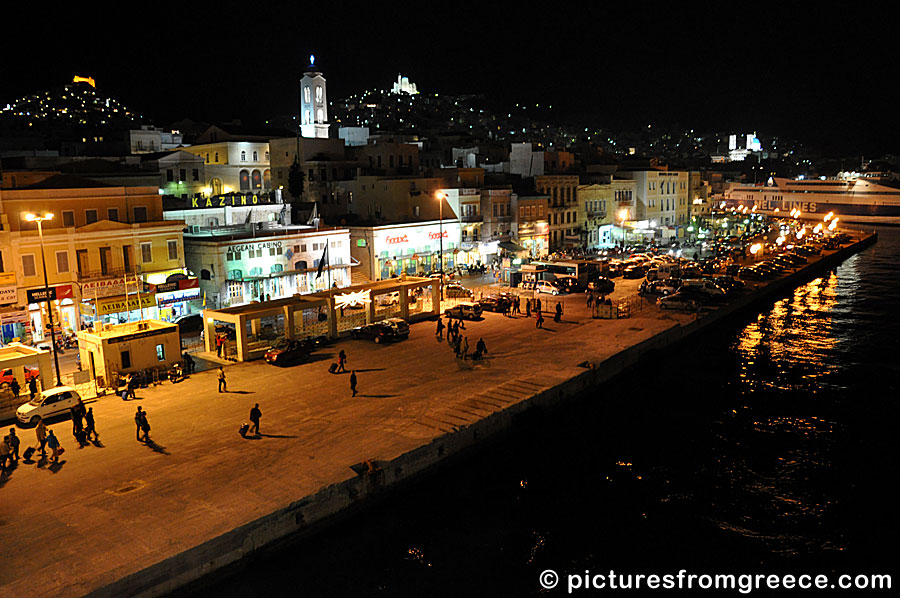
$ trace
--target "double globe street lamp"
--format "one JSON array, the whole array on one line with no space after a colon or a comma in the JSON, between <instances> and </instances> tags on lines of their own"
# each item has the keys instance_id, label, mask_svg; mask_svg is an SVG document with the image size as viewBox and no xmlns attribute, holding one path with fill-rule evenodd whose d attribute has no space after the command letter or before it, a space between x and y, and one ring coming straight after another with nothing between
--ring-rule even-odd
<instances>
[{"instance_id":1,"label":"double globe street lamp","mask_svg":"<svg viewBox=\"0 0 900 598\"><path fill-rule=\"evenodd\" d=\"M25 220L29 222L36 222L38 229L40 242L42 267L45 286L44 287L45 299L47 304L47 308L51 339L51 343L54 359L57 386L62 386L60 372L55 334L55 329L53 321L53 307L51 303L50 292L48 281L43 238L42 231L42 222L46 220L52 220L54 214L50 213L45 213L42 217L28 212L25 216Z\"/></svg>"}]
</instances>

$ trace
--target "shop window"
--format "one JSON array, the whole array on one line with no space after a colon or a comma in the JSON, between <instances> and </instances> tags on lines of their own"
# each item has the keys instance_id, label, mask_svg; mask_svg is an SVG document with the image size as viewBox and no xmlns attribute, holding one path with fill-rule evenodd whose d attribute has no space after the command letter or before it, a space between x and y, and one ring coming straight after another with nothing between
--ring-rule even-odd
<instances>
[{"instance_id":1,"label":"shop window","mask_svg":"<svg viewBox=\"0 0 900 598\"><path fill-rule=\"evenodd\" d=\"M273 264L271 267L271 272L274 273L278 273L283 271L283 265L281 264Z\"/></svg>"},{"instance_id":2,"label":"shop window","mask_svg":"<svg viewBox=\"0 0 900 598\"><path fill-rule=\"evenodd\" d=\"M308 269L308 265L307 261L303 260L301 260L294 263L294 269L297 270L304 270Z\"/></svg>"},{"instance_id":3,"label":"shop window","mask_svg":"<svg viewBox=\"0 0 900 598\"><path fill-rule=\"evenodd\" d=\"M156 347L156 353L157 359L160 363L161 362L165 361L165 348L163 344L157 344Z\"/></svg>"},{"instance_id":4,"label":"shop window","mask_svg":"<svg viewBox=\"0 0 900 598\"><path fill-rule=\"evenodd\" d=\"M233 280L242 280L243 276L241 270L238 269L229 271L228 275L228 279Z\"/></svg>"},{"instance_id":5,"label":"shop window","mask_svg":"<svg viewBox=\"0 0 900 598\"><path fill-rule=\"evenodd\" d=\"M261 267L255 267L250 270L250 276L262 276L263 272Z\"/></svg>"},{"instance_id":6,"label":"shop window","mask_svg":"<svg viewBox=\"0 0 900 598\"><path fill-rule=\"evenodd\" d=\"M121 351L121 358L122 370L131 368L130 351Z\"/></svg>"}]
</instances>

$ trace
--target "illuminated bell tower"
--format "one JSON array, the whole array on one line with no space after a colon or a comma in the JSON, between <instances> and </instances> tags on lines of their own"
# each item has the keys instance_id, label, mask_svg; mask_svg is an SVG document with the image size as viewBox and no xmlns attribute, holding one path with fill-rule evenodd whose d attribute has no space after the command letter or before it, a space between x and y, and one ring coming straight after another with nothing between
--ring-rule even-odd
<instances>
[{"instance_id":1,"label":"illuminated bell tower","mask_svg":"<svg viewBox=\"0 0 900 598\"><path fill-rule=\"evenodd\" d=\"M314 55L310 55L310 63L303 75L300 86L300 133L303 138L329 138L329 125L327 121L327 104L326 81L323 75L314 64L315 59Z\"/></svg>"}]
</instances>

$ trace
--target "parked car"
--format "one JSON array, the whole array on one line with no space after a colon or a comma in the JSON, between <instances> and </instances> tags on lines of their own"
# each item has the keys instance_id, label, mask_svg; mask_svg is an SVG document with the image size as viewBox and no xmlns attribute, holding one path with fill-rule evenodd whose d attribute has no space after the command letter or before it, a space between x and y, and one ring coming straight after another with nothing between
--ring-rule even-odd
<instances>
[{"instance_id":1,"label":"parked car","mask_svg":"<svg viewBox=\"0 0 900 598\"><path fill-rule=\"evenodd\" d=\"M610 261L608 264L608 277L613 278L623 275L624 267L622 263L618 261Z\"/></svg>"},{"instance_id":2,"label":"parked car","mask_svg":"<svg viewBox=\"0 0 900 598\"><path fill-rule=\"evenodd\" d=\"M646 295L661 295L663 296L673 294L678 291L680 284L680 279L668 279L651 281L643 281L639 288L639 294Z\"/></svg>"},{"instance_id":3,"label":"parked car","mask_svg":"<svg viewBox=\"0 0 900 598\"><path fill-rule=\"evenodd\" d=\"M503 294L493 294L483 298L478 301L483 310L501 313L506 312L512 301L511 297Z\"/></svg>"},{"instance_id":4,"label":"parked car","mask_svg":"<svg viewBox=\"0 0 900 598\"><path fill-rule=\"evenodd\" d=\"M449 284L444 286L444 296L447 298L474 298L474 293L473 291L458 284Z\"/></svg>"},{"instance_id":5,"label":"parked car","mask_svg":"<svg viewBox=\"0 0 900 598\"><path fill-rule=\"evenodd\" d=\"M351 337L355 339L372 339L376 343L382 343L391 340L400 340L408 338L410 330L408 323L402 319L398 318L388 318L388 319L354 328L351 331Z\"/></svg>"},{"instance_id":6,"label":"parked car","mask_svg":"<svg viewBox=\"0 0 900 598\"><path fill-rule=\"evenodd\" d=\"M9 387L14 377L13 372L11 368L6 368L0 374L0 388L4 389ZM39 369L24 366L23 369L24 371L25 385L31 380L39 376Z\"/></svg>"},{"instance_id":7,"label":"parked car","mask_svg":"<svg viewBox=\"0 0 900 598\"><path fill-rule=\"evenodd\" d=\"M175 319L173 323L177 324L179 332L182 336L188 336L198 334L203 328L203 318L202 314L190 314L181 316Z\"/></svg>"},{"instance_id":8,"label":"parked car","mask_svg":"<svg viewBox=\"0 0 900 598\"><path fill-rule=\"evenodd\" d=\"M69 386L61 386L45 390L29 402L22 405L17 409L16 416L20 423L37 424L38 417L45 420L50 417L68 412L70 408L76 405L80 398L79 393Z\"/></svg>"},{"instance_id":9,"label":"parked car","mask_svg":"<svg viewBox=\"0 0 900 598\"><path fill-rule=\"evenodd\" d=\"M732 276L717 276L712 279L713 282L724 289L726 293L732 293L745 287L745 283L741 280Z\"/></svg>"},{"instance_id":10,"label":"parked car","mask_svg":"<svg viewBox=\"0 0 900 598\"><path fill-rule=\"evenodd\" d=\"M284 339L278 343L267 351L264 357L266 362L270 364L282 367L296 364L304 362L308 359L311 353L311 344L301 340L292 340Z\"/></svg>"},{"instance_id":11,"label":"parked car","mask_svg":"<svg viewBox=\"0 0 900 598\"><path fill-rule=\"evenodd\" d=\"M559 287L548 281L537 281L535 284L535 288L536 292L540 293L544 293L554 295L558 295L561 291Z\"/></svg>"},{"instance_id":12,"label":"parked car","mask_svg":"<svg viewBox=\"0 0 900 598\"><path fill-rule=\"evenodd\" d=\"M704 293L712 297L725 297L725 291L713 281L708 279L686 279L682 281L680 289L683 290L687 289L691 290L695 290L699 292Z\"/></svg>"},{"instance_id":13,"label":"parked car","mask_svg":"<svg viewBox=\"0 0 900 598\"><path fill-rule=\"evenodd\" d=\"M642 278L645 274L645 270L643 266L639 264L633 264L626 267L623 272L623 277L627 279L631 279Z\"/></svg>"},{"instance_id":14,"label":"parked car","mask_svg":"<svg viewBox=\"0 0 900 598\"><path fill-rule=\"evenodd\" d=\"M445 309L445 315L449 317L453 317L461 319L467 319L474 320L481 317L483 309L480 303L475 302L463 301L452 307Z\"/></svg>"},{"instance_id":15,"label":"parked car","mask_svg":"<svg viewBox=\"0 0 900 598\"><path fill-rule=\"evenodd\" d=\"M604 277L598 277L588 283L587 288L591 292L603 294L609 294L613 292L615 288L615 282L608 278Z\"/></svg>"},{"instance_id":16,"label":"parked car","mask_svg":"<svg viewBox=\"0 0 900 598\"><path fill-rule=\"evenodd\" d=\"M664 296L657 299L657 305L662 309L683 309L696 310L699 305L697 298L686 294L678 293Z\"/></svg>"},{"instance_id":17,"label":"parked car","mask_svg":"<svg viewBox=\"0 0 900 598\"><path fill-rule=\"evenodd\" d=\"M566 292L572 293L581 291L585 288L578 279L573 276L558 276L555 282L557 287Z\"/></svg>"}]
</instances>

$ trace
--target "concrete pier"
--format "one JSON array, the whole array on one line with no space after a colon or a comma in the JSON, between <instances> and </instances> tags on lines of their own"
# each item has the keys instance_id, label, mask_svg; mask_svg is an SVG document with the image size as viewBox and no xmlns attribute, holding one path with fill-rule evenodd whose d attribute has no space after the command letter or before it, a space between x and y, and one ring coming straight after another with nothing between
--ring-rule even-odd
<instances>
[{"instance_id":1,"label":"concrete pier","mask_svg":"<svg viewBox=\"0 0 900 598\"><path fill-rule=\"evenodd\" d=\"M215 371L201 372L178 384L167 383L140 391L135 402L107 396L93 404L101 446L76 447L68 419L51 424L67 450L59 465L21 463L0 481L0 587L11 596L161 596L287 536L315 529L349 509L364 508L368 499L441 464L514 425L515 418L537 407L553 408L615 376L651 351L666 348L707 327L789 294L794 287L827 271L876 240L869 234L850 246L821 255L800 269L764 283L752 283L730 303L698 313L661 312L650 303L627 320L590 319L583 295L560 297L541 296L546 312L559 300L565 302L563 321L556 324L548 314L543 330L533 320L487 313L482 321L465 323L470 348L482 337L488 346L487 360L475 363L456 359L446 342L435 338L435 322L414 323L409 340L390 345L344 340L314 354L309 364L277 369L261 361L226 366L228 393L217 393ZM351 397L348 374L328 375L327 368L342 348L359 379L359 395ZM262 410L261 437L242 439L236 431L256 402ZM132 417L138 404L149 413L152 444L136 442ZM633 293L640 281L617 281L617 293ZM31 428L18 428L23 448L35 442Z\"/></svg>"}]
</instances>

